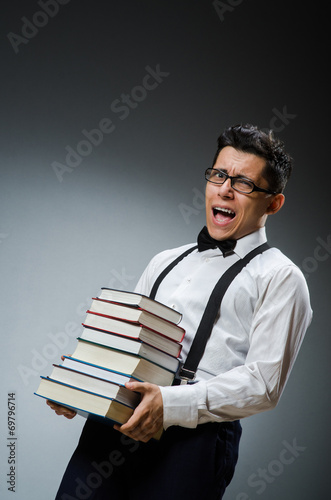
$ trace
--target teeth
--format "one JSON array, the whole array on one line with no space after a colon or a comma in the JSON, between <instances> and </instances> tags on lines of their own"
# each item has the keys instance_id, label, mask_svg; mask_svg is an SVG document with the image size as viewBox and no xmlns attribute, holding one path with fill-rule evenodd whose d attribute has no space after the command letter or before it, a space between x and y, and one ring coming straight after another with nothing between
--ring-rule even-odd
<instances>
[{"instance_id":1,"label":"teeth","mask_svg":"<svg viewBox=\"0 0 331 500\"><path fill-rule=\"evenodd\" d=\"M235 212L229 209L225 208L218 207L214 207L215 210L227 213L234 215L235 215Z\"/></svg>"}]
</instances>

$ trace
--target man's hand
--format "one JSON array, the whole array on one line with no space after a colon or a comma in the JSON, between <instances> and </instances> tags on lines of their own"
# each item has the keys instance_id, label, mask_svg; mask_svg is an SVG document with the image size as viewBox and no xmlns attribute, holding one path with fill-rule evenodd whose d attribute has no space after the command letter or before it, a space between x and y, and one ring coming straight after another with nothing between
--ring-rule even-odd
<instances>
[{"instance_id":1,"label":"man's hand","mask_svg":"<svg viewBox=\"0 0 331 500\"><path fill-rule=\"evenodd\" d=\"M126 424L125 422L122 426L115 424L114 428L137 441L147 442L162 428L163 422L163 403L160 388L156 385L148 383L138 382L132 382L125 384L128 389L141 393L141 402L135 409L133 414Z\"/></svg>"},{"instance_id":2,"label":"man's hand","mask_svg":"<svg viewBox=\"0 0 331 500\"><path fill-rule=\"evenodd\" d=\"M57 415L62 415L69 419L71 419L76 416L76 412L65 407L55 403L52 401L47 400L46 402L49 407L54 410Z\"/></svg>"},{"instance_id":3,"label":"man's hand","mask_svg":"<svg viewBox=\"0 0 331 500\"><path fill-rule=\"evenodd\" d=\"M76 416L76 412L60 405L55 403L52 401L47 400L46 402L49 407L54 410L57 415L62 415L69 419L71 419ZM63 355L62 354L61 358L63 362L65 359ZM72 355L66 355L69 357Z\"/></svg>"}]
</instances>

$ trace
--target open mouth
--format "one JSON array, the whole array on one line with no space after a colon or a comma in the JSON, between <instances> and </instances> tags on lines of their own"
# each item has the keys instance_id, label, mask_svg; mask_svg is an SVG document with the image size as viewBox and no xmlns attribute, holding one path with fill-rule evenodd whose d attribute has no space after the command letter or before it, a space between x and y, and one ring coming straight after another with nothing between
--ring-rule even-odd
<instances>
[{"instance_id":1,"label":"open mouth","mask_svg":"<svg viewBox=\"0 0 331 500\"><path fill-rule=\"evenodd\" d=\"M229 222L236 216L235 212L230 209L226 208L219 207L215 206L217 207L213 207L213 215L217 222L224 223Z\"/></svg>"}]
</instances>

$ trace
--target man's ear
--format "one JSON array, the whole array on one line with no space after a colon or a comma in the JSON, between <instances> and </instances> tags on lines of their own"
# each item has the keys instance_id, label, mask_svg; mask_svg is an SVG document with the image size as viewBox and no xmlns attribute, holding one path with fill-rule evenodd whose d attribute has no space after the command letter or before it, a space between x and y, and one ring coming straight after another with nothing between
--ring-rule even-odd
<instances>
[{"instance_id":1,"label":"man's ear","mask_svg":"<svg viewBox=\"0 0 331 500\"><path fill-rule=\"evenodd\" d=\"M271 215L277 213L282 207L285 201L285 196L281 193L277 193L273 198L270 204L267 208L266 213L267 215Z\"/></svg>"}]
</instances>

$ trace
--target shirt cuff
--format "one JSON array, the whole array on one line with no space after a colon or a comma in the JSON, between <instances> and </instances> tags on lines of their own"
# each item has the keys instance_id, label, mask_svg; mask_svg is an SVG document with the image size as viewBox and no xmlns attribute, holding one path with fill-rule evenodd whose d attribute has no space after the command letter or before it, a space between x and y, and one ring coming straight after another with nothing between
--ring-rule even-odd
<instances>
[{"instance_id":1,"label":"shirt cuff","mask_svg":"<svg viewBox=\"0 0 331 500\"><path fill-rule=\"evenodd\" d=\"M204 405L206 389L204 384L200 382L196 384L160 387L163 401L163 425L164 430L173 425L177 425L190 428L195 428L198 424L198 409L206 406Z\"/></svg>"}]
</instances>

